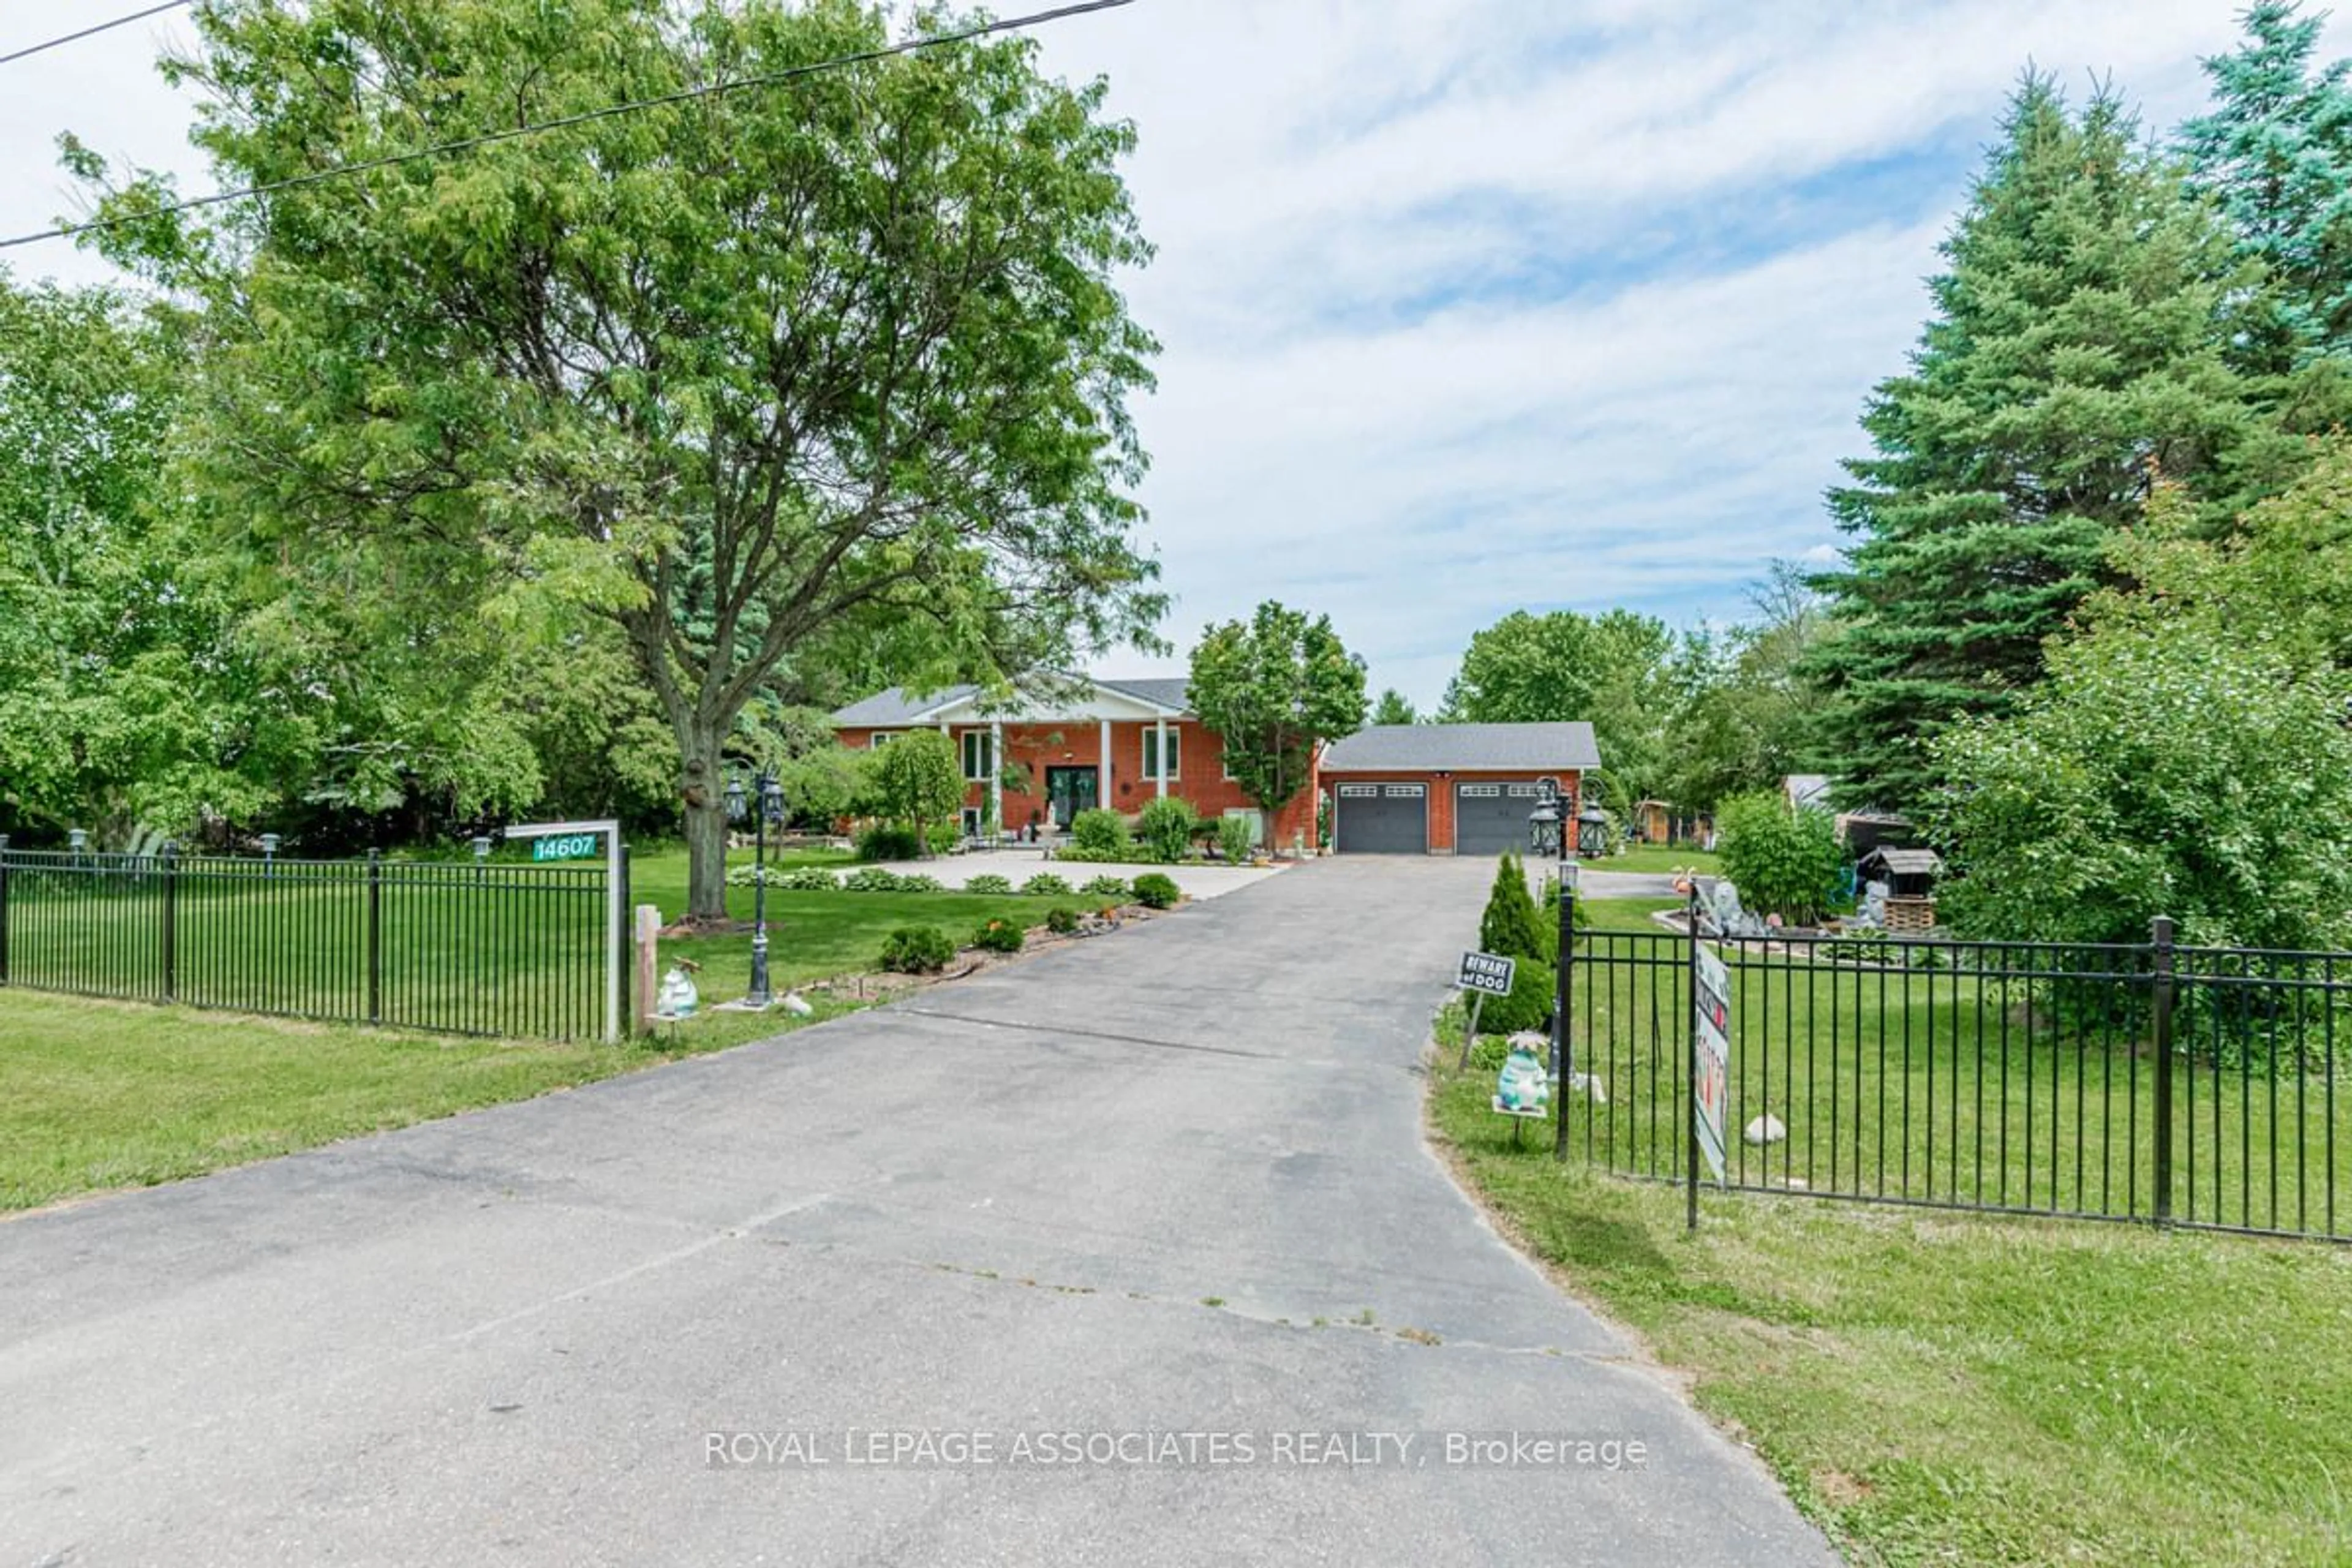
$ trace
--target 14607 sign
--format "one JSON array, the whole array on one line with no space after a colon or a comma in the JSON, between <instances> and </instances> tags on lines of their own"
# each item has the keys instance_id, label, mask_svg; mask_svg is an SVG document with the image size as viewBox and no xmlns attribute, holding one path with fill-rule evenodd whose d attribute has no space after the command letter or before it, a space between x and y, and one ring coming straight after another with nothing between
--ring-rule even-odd
<instances>
[{"instance_id":1,"label":"14607 sign","mask_svg":"<svg viewBox=\"0 0 2352 1568\"><path fill-rule=\"evenodd\" d=\"M599 853L600 847L597 834L573 834L537 837L533 842L533 859L537 862L568 861L593 858Z\"/></svg>"}]
</instances>

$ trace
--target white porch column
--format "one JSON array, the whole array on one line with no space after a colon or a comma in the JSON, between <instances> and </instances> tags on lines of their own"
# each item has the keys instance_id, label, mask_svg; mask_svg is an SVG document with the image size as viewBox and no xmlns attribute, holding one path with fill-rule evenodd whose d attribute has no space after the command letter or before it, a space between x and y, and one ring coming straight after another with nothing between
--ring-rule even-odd
<instances>
[{"instance_id":1,"label":"white porch column","mask_svg":"<svg viewBox=\"0 0 2352 1568\"><path fill-rule=\"evenodd\" d=\"M989 784L990 814L999 834L1004 830L1003 805L1003 726L1001 721L992 721L990 731L990 771Z\"/></svg>"},{"instance_id":2,"label":"white porch column","mask_svg":"<svg viewBox=\"0 0 2352 1568\"><path fill-rule=\"evenodd\" d=\"M1168 730L1166 719L1162 717L1156 721L1157 739L1157 795L1161 797L1166 796L1169 769Z\"/></svg>"},{"instance_id":3,"label":"white porch column","mask_svg":"<svg viewBox=\"0 0 2352 1568\"><path fill-rule=\"evenodd\" d=\"M1109 807L1112 803L1112 784L1113 773L1111 758L1112 731L1111 721L1107 717L1100 721L1097 773L1097 807Z\"/></svg>"}]
</instances>

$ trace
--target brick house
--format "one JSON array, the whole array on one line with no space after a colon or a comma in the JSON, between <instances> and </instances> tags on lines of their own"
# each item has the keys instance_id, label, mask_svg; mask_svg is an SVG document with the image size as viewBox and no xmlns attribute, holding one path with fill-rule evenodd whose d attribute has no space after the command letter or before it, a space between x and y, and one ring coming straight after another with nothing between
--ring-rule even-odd
<instances>
[{"instance_id":1,"label":"brick house","mask_svg":"<svg viewBox=\"0 0 2352 1568\"><path fill-rule=\"evenodd\" d=\"M1223 773L1222 742L1188 709L1184 679L1108 680L1067 677L1053 692L992 701L971 685L919 697L895 688L838 710L832 716L838 739L852 749L867 749L913 729L935 729L955 742L966 779L964 826L974 832L992 815L1007 832L1066 825L1080 811L1106 805L1131 818L1155 795L1179 795L1204 817L1258 814L1239 785ZM1314 842L1316 793L1312 783L1275 816L1275 843ZM1007 787L1000 759L1012 766L1022 787Z\"/></svg>"},{"instance_id":2,"label":"brick house","mask_svg":"<svg viewBox=\"0 0 2352 1568\"><path fill-rule=\"evenodd\" d=\"M896 688L835 712L835 733L845 746L864 750L915 729L936 729L953 740L964 766L966 829L976 831L992 815L1008 831L1066 826L1076 813L1104 804L1132 818L1154 795L1180 795L1205 817L1259 814L1223 769L1222 742L1186 707L1186 680L1065 679L1053 693L992 702L969 685L919 698ZM1554 778L1574 811L1585 773L1601 766L1591 725L1577 723L1373 726L1322 750L1305 789L1276 813L1272 838L1276 847L1316 843L1318 803L1330 805L1336 850L1342 853L1490 854L1526 847L1540 777ZM999 757L1013 766L1019 784L1008 788Z\"/></svg>"}]
</instances>

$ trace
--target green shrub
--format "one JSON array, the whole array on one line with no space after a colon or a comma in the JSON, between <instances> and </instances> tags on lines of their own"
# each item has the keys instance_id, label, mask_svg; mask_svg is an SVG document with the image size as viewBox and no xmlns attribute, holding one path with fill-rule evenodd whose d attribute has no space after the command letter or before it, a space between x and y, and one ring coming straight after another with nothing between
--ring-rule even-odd
<instances>
[{"instance_id":1,"label":"green shrub","mask_svg":"<svg viewBox=\"0 0 2352 1568\"><path fill-rule=\"evenodd\" d=\"M1522 960L1522 969L1528 963L1548 963L1553 961L1557 937L1541 918L1528 888L1524 866L1516 853L1507 851L1498 858L1496 872L1480 924L1479 940L1481 952Z\"/></svg>"},{"instance_id":2,"label":"green shrub","mask_svg":"<svg viewBox=\"0 0 2352 1568\"><path fill-rule=\"evenodd\" d=\"M946 931L935 926L895 930L886 940L880 957L880 967L887 972L907 973L933 973L943 970L955 955L955 944Z\"/></svg>"},{"instance_id":3,"label":"green shrub","mask_svg":"<svg viewBox=\"0 0 2352 1568\"><path fill-rule=\"evenodd\" d=\"M1181 890L1173 879L1161 873L1148 873L1136 879L1133 887L1133 895L1136 900L1150 910L1164 910L1174 907L1181 900Z\"/></svg>"},{"instance_id":4,"label":"green shrub","mask_svg":"<svg viewBox=\"0 0 2352 1568\"><path fill-rule=\"evenodd\" d=\"M1255 825L1250 817L1244 816L1227 816L1221 818L1216 826L1217 843L1222 858L1237 865L1251 858L1255 845Z\"/></svg>"},{"instance_id":5,"label":"green shrub","mask_svg":"<svg viewBox=\"0 0 2352 1568\"><path fill-rule=\"evenodd\" d=\"M1820 919L1837 890L1843 861L1832 815L1819 809L1793 809L1778 793L1761 792L1732 798L1717 807L1717 821L1722 873L1738 888L1744 907L1759 914L1777 914L1788 924L1811 925Z\"/></svg>"},{"instance_id":6,"label":"green shrub","mask_svg":"<svg viewBox=\"0 0 2352 1568\"><path fill-rule=\"evenodd\" d=\"M997 874L987 873L972 877L964 884L964 890L969 893L1002 895L1013 893L1013 886L1009 878Z\"/></svg>"},{"instance_id":7,"label":"green shrub","mask_svg":"<svg viewBox=\"0 0 2352 1568\"><path fill-rule=\"evenodd\" d=\"M1509 1054L1509 1047L1504 1036L1486 1034L1483 1029L1484 1019L1482 1015L1482 1033L1473 1044L1470 1055L1471 1070L1491 1074L1499 1072Z\"/></svg>"},{"instance_id":8,"label":"green shrub","mask_svg":"<svg viewBox=\"0 0 2352 1568\"><path fill-rule=\"evenodd\" d=\"M1069 896L1074 890L1070 883L1057 875L1048 872L1042 872L1034 876L1022 885L1020 892L1032 897Z\"/></svg>"},{"instance_id":9,"label":"green shrub","mask_svg":"<svg viewBox=\"0 0 2352 1568\"><path fill-rule=\"evenodd\" d=\"M944 890L944 886L937 878L922 873L905 873L898 876L895 890L902 892L937 892Z\"/></svg>"},{"instance_id":10,"label":"green shrub","mask_svg":"<svg viewBox=\"0 0 2352 1568\"><path fill-rule=\"evenodd\" d=\"M1555 975L1550 964L1521 958L1517 964L1511 991L1507 996L1486 995L1478 1020L1481 1034L1506 1035L1525 1030L1549 1031L1554 1001Z\"/></svg>"},{"instance_id":11,"label":"green shrub","mask_svg":"<svg viewBox=\"0 0 2352 1568\"><path fill-rule=\"evenodd\" d=\"M1178 864L1187 858L1198 816L1192 805L1177 795L1157 796L1146 803L1139 817L1137 831L1146 857L1158 864Z\"/></svg>"},{"instance_id":12,"label":"green shrub","mask_svg":"<svg viewBox=\"0 0 2352 1568\"><path fill-rule=\"evenodd\" d=\"M874 825L859 832L854 840L856 855L860 861L909 860L920 858L921 841L911 828L895 825Z\"/></svg>"},{"instance_id":13,"label":"green shrub","mask_svg":"<svg viewBox=\"0 0 2352 1568\"><path fill-rule=\"evenodd\" d=\"M960 825L952 822L942 822L931 825L926 831L925 840L932 856L937 857L951 853L963 837Z\"/></svg>"},{"instance_id":14,"label":"green shrub","mask_svg":"<svg viewBox=\"0 0 2352 1568\"><path fill-rule=\"evenodd\" d=\"M1124 900L1130 896L1130 885L1124 879L1114 876L1104 875L1095 877L1084 884L1079 890L1088 896L1108 897Z\"/></svg>"},{"instance_id":15,"label":"green shrub","mask_svg":"<svg viewBox=\"0 0 2352 1568\"><path fill-rule=\"evenodd\" d=\"M986 921L977 928L973 936L973 945L986 951L1002 953L1019 952L1025 944L1025 930L1016 922L1000 917Z\"/></svg>"},{"instance_id":16,"label":"green shrub","mask_svg":"<svg viewBox=\"0 0 2352 1568\"><path fill-rule=\"evenodd\" d=\"M900 890L903 881L898 874L879 866L866 866L850 872L841 882L841 889L851 892L893 892Z\"/></svg>"},{"instance_id":17,"label":"green shrub","mask_svg":"<svg viewBox=\"0 0 2352 1568\"><path fill-rule=\"evenodd\" d=\"M1077 911L1066 905L1056 905L1048 911L1045 922L1048 930L1054 933L1065 935L1074 933L1079 927L1079 917Z\"/></svg>"},{"instance_id":18,"label":"green shrub","mask_svg":"<svg viewBox=\"0 0 2352 1568\"><path fill-rule=\"evenodd\" d=\"M1078 813L1071 822L1069 849L1077 852L1069 858L1103 861L1115 861L1128 858L1133 851L1128 823L1118 812L1106 808L1097 808Z\"/></svg>"}]
</instances>

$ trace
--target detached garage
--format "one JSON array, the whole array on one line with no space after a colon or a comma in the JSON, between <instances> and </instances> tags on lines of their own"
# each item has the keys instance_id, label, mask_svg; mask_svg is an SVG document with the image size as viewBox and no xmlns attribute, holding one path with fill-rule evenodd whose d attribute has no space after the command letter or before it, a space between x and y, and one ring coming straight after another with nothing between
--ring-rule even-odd
<instances>
[{"instance_id":1,"label":"detached garage","mask_svg":"<svg viewBox=\"0 0 2352 1568\"><path fill-rule=\"evenodd\" d=\"M1601 766L1591 724L1575 723L1379 726L1338 742L1326 752L1318 770L1332 804L1334 846L1339 853L1420 853L1490 855L1528 847L1529 816L1537 806L1540 778L1557 779L1564 798L1577 799L1584 773Z\"/></svg>"}]
</instances>

